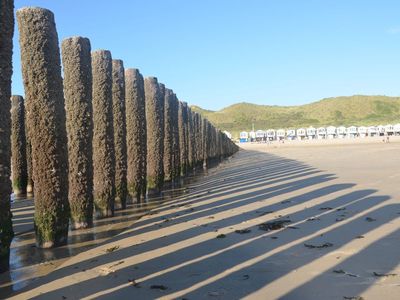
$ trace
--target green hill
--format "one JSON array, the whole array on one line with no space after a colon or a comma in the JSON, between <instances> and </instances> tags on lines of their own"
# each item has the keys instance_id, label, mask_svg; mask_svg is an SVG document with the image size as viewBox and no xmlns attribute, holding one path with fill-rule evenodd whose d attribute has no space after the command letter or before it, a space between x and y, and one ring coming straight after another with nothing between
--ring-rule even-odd
<instances>
[{"instance_id":1,"label":"green hill","mask_svg":"<svg viewBox=\"0 0 400 300\"><path fill-rule=\"evenodd\" d=\"M353 125L359 126L364 125L374 125L390 123L400 123L400 97L354 95L356 96L328 98L309 104L297 106L275 106L259 105L248 103L241 103L235 104L218 111L205 110L197 106L191 106L192 110L198 112L208 119L216 126L220 129L230 131L236 138L241 130L250 131L254 122L255 129L282 128L293 128L312 126L314 127L332 125L337 126L342 125L346 126Z\"/></svg>"}]
</instances>

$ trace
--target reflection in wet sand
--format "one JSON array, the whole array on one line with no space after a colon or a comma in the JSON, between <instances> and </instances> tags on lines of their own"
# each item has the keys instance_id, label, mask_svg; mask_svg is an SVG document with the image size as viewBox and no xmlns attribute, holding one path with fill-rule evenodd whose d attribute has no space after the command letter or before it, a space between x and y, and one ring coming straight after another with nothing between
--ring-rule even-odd
<instances>
[{"instance_id":1,"label":"reflection in wet sand","mask_svg":"<svg viewBox=\"0 0 400 300\"><path fill-rule=\"evenodd\" d=\"M127 209L125 210L116 211L114 217L110 218L95 220L92 228L75 231L70 231L67 245L52 249L40 249L35 247L35 235L33 229L33 223L34 207L33 198L20 198L12 197L13 222L15 234L11 247L10 262L10 271L0 275L0 298L6 297L28 285L32 281L45 275L53 271L70 257L100 244L110 238L120 233L132 225L135 221L158 205L166 201L174 199L185 194L188 189L183 186L195 182L201 176L205 175L207 171L201 170L197 170L194 174L183 179L179 182L165 189L160 197L152 197L141 203L128 204Z\"/></svg>"}]
</instances>

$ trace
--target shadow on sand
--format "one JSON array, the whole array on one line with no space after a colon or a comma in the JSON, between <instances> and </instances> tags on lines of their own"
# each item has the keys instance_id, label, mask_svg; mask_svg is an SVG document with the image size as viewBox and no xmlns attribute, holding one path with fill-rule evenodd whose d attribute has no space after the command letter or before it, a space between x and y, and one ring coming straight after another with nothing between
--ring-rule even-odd
<instances>
[{"instance_id":1,"label":"shadow on sand","mask_svg":"<svg viewBox=\"0 0 400 300\"><path fill-rule=\"evenodd\" d=\"M388 224L399 216L400 204L389 202L390 196L378 195L375 189L359 189L355 183L343 183L337 180L336 176L300 162L265 153L253 151L241 151L232 159L213 169L201 182L190 184L186 193L156 207L150 214L134 223L129 229L112 239L112 246L136 236L136 242L107 253L81 260L77 263L62 267L51 273L48 280L55 281L97 268L106 264L119 266L107 276L89 276L74 283L71 279L66 286L54 285L36 299L61 299L70 294L77 298L92 297L103 299L123 298L128 295L142 299L164 297L174 299L195 299L211 297L234 299L257 295L262 288L275 288L283 278L296 278L295 272L309 274L282 295L282 299L338 298L358 296L380 278L372 273L387 274L398 265L400 258L399 250L384 246L387 239L399 239L400 234L397 230L376 239L369 239L369 234ZM278 230L266 231L260 230L257 225L263 222L285 220L289 224ZM331 257L330 263L316 275L311 275L318 267L318 261L325 257ZM30 285L21 292L34 289L46 282L46 277ZM376 253L391 255L392 260L373 258ZM362 239L369 242L361 249L356 245ZM351 244L355 245L351 253L342 249ZM327 292L327 284L337 286Z\"/></svg>"}]
</instances>

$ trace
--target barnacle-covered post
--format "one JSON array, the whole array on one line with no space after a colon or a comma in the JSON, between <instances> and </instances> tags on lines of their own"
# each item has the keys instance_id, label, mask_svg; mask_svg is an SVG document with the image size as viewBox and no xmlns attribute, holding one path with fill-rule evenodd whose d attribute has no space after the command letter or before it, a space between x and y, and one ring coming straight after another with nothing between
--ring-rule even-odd
<instances>
[{"instance_id":1,"label":"barnacle-covered post","mask_svg":"<svg viewBox=\"0 0 400 300\"><path fill-rule=\"evenodd\" d=\"M163 151L164 147L163 140L163 133L164 129L163 118L163 100L161 97L160 85L159 85L156 77L148 77L145 80L146 118L147 126L147 188L149 194L156 194L160 192L163 182Z\"/></svg>"},{"instance_id":2,"label":"barnacle-covered post","mask_svg":"<svg viewBox=\"0 0 400 300\"><path fill-rule=\"evenodd\" d=\"M187 125L187 104L183 102L179 102L178 118L179 134L179 140L180 162L180 174L181 176L185 176L187 172L188 168L188 148Z\"/></svg>"},{"instance_id":3,"label":"barnacle-covered post","mask_svg":"<svg viewBox=\"0 0 400 300\"><path fill-rule=\"evenodd\" d=\"M68 144L69 170L69 200L71 212L71 225L72 229L78 229L90 227L93 223L93 181L92 140L93 136L92 85L91 48L89 39L82 37L71 37L63 40L61 48L64 73L64 90L66 111Z\"/></svg>"},{"instance_id":4,"label":"barnacle-covered post","mask_svg":"<svg viewBox=\"0 0 400 300\"><path fill-rule=\"evenodd\" d=\"M202 150L203 168L207 168L208 166L209 151L210 145L209 141L210 141L209 123L208 120L203 118L202 121L202 146L203 144Z\"/></svg>"},{"instance_id":5,"label":"barnacle-covered post","mask_svg":"<svg viewBox=\"0 0 400 300\"><path fill-rule=\"evenodd\" d=\"M17 14L20 42L22 70L25 91L27 114L27 119L32 147L35 206L34 226L36 233L37 247L47 248L65 244L67 240L70 213L68 199L68 172L67 139L65 123L66 119L64 105L63 84L61 74L61 66L58 39L53 13L45 9L33 7L18 9Z\"/></svg>"},{"instance_id":6,"label":"barnacle-covered post","mask_svg":"<svg viewBox=\"0 0 400 300\"><path fill-rule=\"evenodd\" d=\"M8 270L9 266L10 245L13 237L12 216L10 209L10 196L12 192L12 188L10 179L11 143L10 139L11 129L10 107L12 66L12 56L14 24L14 13L13 15L14 4L14 0L0 0L0 74L1 78L0 83L0 157L0 273Z\"/></svg>"},{"instance_id":7,"label":"barnacle-covered post","mask_svg":"<svg viewBox=\"0 0 400 300\"><path fill-rule=\"evenodd\" d=\"M126 119L125 96L125 81L124 68L122 60L112 60L112 88L114 133L115 155L115 185L116 191L115 204L117 208L126 209L127 193L127 155L126 132Z\"/></svg>"},{"instance_id":8,"label":"barnacle-covered post","mask_svg":"<svg viewBox=\"0 0 400 300\"><path fill-rule=\"evenodd\" d=\"M129 198L132 199L136 198L137 202L139 202L146 196L146 183L147 161L147 128L145 103L144 84L143 76L141 74L138 69L126 69L125 76L126 118L127 154L127 182Z\"/></svg>"},{"instance_id":9,"label":"barnacle-covered post","mask_svg":"<svg viewBox=\"0 0 400 300\"><path fill-rule=\"evenodd\" d=\"M164 115L164 180L169 183L174 177L173 156L173 152L176 150L173 148L174 140L173 133L174 127L174 95L172 90L166 88L165 92Z\"/></svg>"},{"instance_id":10,"label":"barnacle-covered post","mask_svg":"<svg viewBox=\"0 0 400 300\"><path fill-rule=\"evenodd\" d=\"M180 177L180 153L179 130L179 102L176 95L174 93L172 96L172 105L171 109L172 119L172 139L173 144L172 161L173 166L172 179L175 180Z\"/></svg>"},{"instance_id":11,"label":"barnacle-covered post","mask_svg":"<svg viewBox=\"0 0 400 300\"><path fill-rule=\"evenodd\" d=\"M111 53L105 49L92 52L92 74L93 82L92 86L94 130L93 133L93 156L94 178L94 204L96 217L100 218L113 216L114 212L115 190L115 159L114 142L112 90L112 62Z\"/></svg>"},{"instance_id":12,"label":"barnacle-covered post","mask_svg":"<svg viewBox=\"0 0 400 300\"><path fill-rule=\"evenodd\" d=\"M25 195L27 192L27 172L26 149L25 123L24 100L22 96L16 95L11 96L11 125L12 123L11 132L11 142L12 164L12 183L14 194L18 196L21 195Z\"/></svg>"},{"instance_id":13,"label":"barnacle-covered post","mask_svg":"<svg viewBox=\"0 0 400 300\"><path fill-rule=\"evenodd\" d=\"M195 166L195 149L194 142L195 144L194 128L193 115L191 110L190 107L187 107L187 126L188 152L188 165L189 171L192 171Z\"/></svg>"}]
</instances>

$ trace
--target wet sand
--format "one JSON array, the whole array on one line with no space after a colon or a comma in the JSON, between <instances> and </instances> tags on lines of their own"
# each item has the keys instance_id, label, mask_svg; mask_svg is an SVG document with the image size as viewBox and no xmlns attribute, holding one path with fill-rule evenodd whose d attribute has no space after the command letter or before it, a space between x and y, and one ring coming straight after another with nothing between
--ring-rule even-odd
<instances>
[{"instance_id":1,"label":"wet sand","mask_svg":"<svg viewBox=\"0 0 400 300\"><path fill-rule=\"evenodd\" d=\"M375 138L358 142L315 141L312 147L305 143L265 144L241 144L244 149L211 171L200 180L188 186L187 193L159 206L133 224L125 231L96 247L72 257L51 273L37 280L21 291L12 299L133 299L236 299L240 298L259 299L355 299L400 299L400 187L400 141L394 137L388 145Z\"/></svg>"},{"instance_id":2,"label":"wet sand","mask_svg":"<svg viewBox=\"0 0 400 300\"><path fill-rule=\"evenodd\" d=\"M185 185L189 183L194 182L205 174L206 170L197 170L187 177L178 182L173 186L166 187L161 197L152 197L141 203L128 204L127 209L116 211L114 217L94 221L94 227L76 231L70 231L67 245L51 249L38 249L35 245L35 239L33 219L34 215L34 199L31 197L15 197L12 194L12 207L14 232L15 236L11 245L10 264L10 271L0 274L0 299L7 298L37 279L46 275L53 271L59 266L73 256L90 249L104 242L127 229L138 219L149 212L153 208L186 192Z\"/></svg>"}]
</instances>

